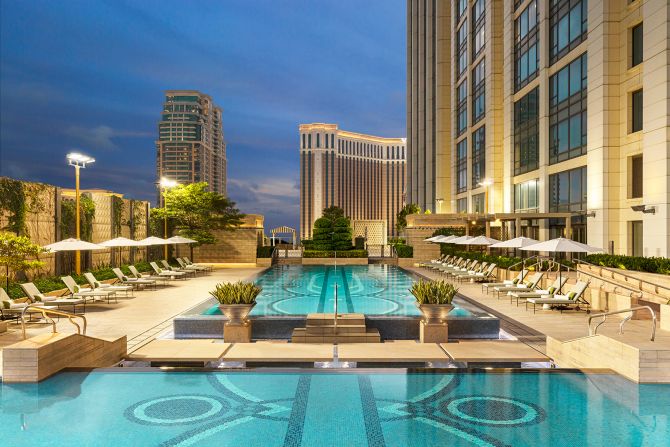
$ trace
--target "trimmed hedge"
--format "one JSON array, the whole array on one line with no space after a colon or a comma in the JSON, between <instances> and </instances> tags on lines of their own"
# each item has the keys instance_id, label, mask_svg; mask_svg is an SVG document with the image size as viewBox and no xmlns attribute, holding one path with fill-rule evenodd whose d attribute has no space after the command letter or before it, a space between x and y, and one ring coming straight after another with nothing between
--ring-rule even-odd
<instances>
[{"instance_id":1,"label":"trimmed hedge","mask_svg":"<svg viewBox=\"0 0 670 447\"><path fill-rule=\"evenodd\" d=\"M257 247L257 252L256 254L257 258L271 258L275 247L269 246L261 246Z\"/></svg>"},{"instance_id":2,"label":"trimmed hedge","mask_svg":"<svg viewBox=\"0 0 670 447\"><path fill-rule=\"evenodd\" d=\"M335 258L335 252L327 250L306 250L302 253L304 258ZM337 258L367 258L368 254L367 250L351 250L341 251L337 250Z\"/></svg>"},{"instance_id":3,"label":"trimmed hedge","mask_svg":"<svg viewBox=\"0 0 670 447\"><path fill-rule=\"evenodd\" d=\"M35 278L32 281L41 293L47 293L56 290L64 289L65 285L62 281L60 276L51 276L47 277ZM99 281L110 279L115 279L116 277L111 267L105 267L94 270L90 270ZM14 299L24 297L25 294L18 283L10 282L7 292L10 297ZM148 262L138 262L134 264L140 272L152 271L151 267ZM77 275L73 273L71 275L77 284L84 285L88 285L88 283L83 275ZM120 267L124 274L130 274L127 264Z\"/></svg>"},{"instance_id":4,"label":"trimmed hedge","mask_svg":"<svg viewBox=\"0 0 670 447\"><path fill-rule=\"evenodd\" d=\"M519 263L523 260L518 257L511 257L494 255L490 255L486 253L476 252L457 249L447 244L441 244L441 254L446 255L454 255L468 259L473 259L484 262L496 263L499 268L507 269L515 264ZM515 268L520 269L521 265L520 265Z\"/></svg>"},{"instance_id":5,"label":"trimmed hedge","mask_svg":"<svg viewBox=\"0 0 670 447\"><path fill-rule=\"evenodd\" d=\"M661 274L670 275L670 259L659 257L640 257L620 255L595 254L585 256L584 260L590 263L601 266L626 270L637 271Z\"/></svg>"},{"instance_id":6,"label":"trimmed hedge","mask_svg":"<svg viewBox=\"0 0 670 447\"><path fill-rule=\"evenodd\" d=\"M400 244L396 244L394 245L398 258L412 258L413 256L413 247L408 245Z\"/></svg>"}]
</instances>

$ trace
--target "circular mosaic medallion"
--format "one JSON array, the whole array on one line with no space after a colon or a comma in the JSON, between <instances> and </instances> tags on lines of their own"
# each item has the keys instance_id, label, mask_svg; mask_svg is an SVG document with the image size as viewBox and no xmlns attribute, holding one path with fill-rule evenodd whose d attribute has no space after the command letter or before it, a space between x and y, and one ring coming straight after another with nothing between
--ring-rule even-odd
<instances>
[{"instance_id":1,"label":"circular mosaic medallion","mask_svg":"<svg viewBox=\"0 0 670 447\"><path fill-rule=\"evenodd\" d=\"M445 406L448 413L460 419L475 423L482 424L500 426L511 426L531 424L539 422L544 419L544 411L539 407L533 404L505 397L487 396L471 396L467 397L457 398L448 401Z\"/></svg>"},{"instance_id":2,"label":"circular mosaic medallion","mask_svg":"<svg viewBox=\"0 0 670 447\"><path fill-rule=\"evenodd\" d=\"M198 395L176 395L151 399L139 402L128 408L125 412L125 416L132 421L143 424L174 425L187 424L201 421L219 416L226 412L229 407L226 401L212 396Z\"/></svg>"}]
</instances>

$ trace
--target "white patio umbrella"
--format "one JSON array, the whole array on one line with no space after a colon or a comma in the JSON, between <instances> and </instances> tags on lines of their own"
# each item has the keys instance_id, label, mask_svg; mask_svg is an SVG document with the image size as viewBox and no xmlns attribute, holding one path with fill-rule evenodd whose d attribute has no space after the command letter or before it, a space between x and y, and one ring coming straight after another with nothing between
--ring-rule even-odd
<instances>
[{"instance_id":1,"label":"white patio umbrella","mask_svg":"<svg viewBox=\"0 0 670 447\"><path fill-rule=\"evenodd\" d=\"M167 239L168 242L174 244L188 244L197 243L197 241L189 238L182 237L183 236L178 236L174 236Z\"/></svg>"},{"instance_id":2,"label":"white patio umbrella","mask_svg":"<svg viewBox=\"0 0 670 447\"><path fill-rule=\"evenodd\" d=\"M490 246L501 241L483 235L468 239L463 240L453 243L461 245L471 245Z\"/></svg>"},{"instance_id":3,"label":"white patio umbrella","mask_svg":"<svg viewBox=\"0 0 670 447\"><path fill-rule=\"evenodd\" d=\"M151 236L146 238L139 241L137 241L139 245L137 246L148 246L161 245L165 245L170 243L168 240L153 236Z\"/></svg>"},{"instance_id":4,"label":"white patio umbrella","mask_svg":"<svg viewBox=\"0 0 670 447\"><path fill-rule=\"evenodd\" d=\"M97 244L92 243L78 239L73 238L69 238L64 240L57 242L44 246L49 252L70 251L99 250L105 248Z\"/></svg>"},{"instance_id":5,"label":"white patio umbrella","mask_svg":"<svg viewBox=\"0 0 670 447\"><path fill-rule=\"evenodd\" d=\"M431 236L433 237L429 237L423 240L425 242L434 242L434 240L438 237L440 236Z\"/></svg>"},{"instance_id":6,"label":"white patio umbrella","mask_svg":"<svg viewBox=\"0 0 670 447\"><path fill-rule=\"evenodd\" d=\"M521 236L522 237L517 237L513 239L508 240L495 243L490 246L492 248L520 248L539 243L540 241L534 239Z\"/></svg>"},{"instance_id":7,"label":"white patio umbrella","mask_svg":"<svg viewBox=\"0 0 670 447\"><path fill-rule=\"evenodd\" d=\"M457 236L451 235L446 236L442 235L443 236L438 236L438 237L435 241L435 242L440 243L449 243L453 240L458 238Z\"/></svg>"},{"instance_id":8,"label":"white patio umbrella","mask_svg":"<svg viewBox=\"0 0 670 447\"><path fill-rule=\"evenodd\" d=\"M474 237L466 235L466 236L457 237L447 242L450 243L455 244L459 244L463 241L467 241L473 239L474 239Z\"/></svg>"},{"instance_id":9,"label":"white patio umbrella","mask_svg":"<svg viewBox=\"0 0 670 447\"><path fill-rule=\"evenodd\" d=\"M98 245L105 247L113 248L132 247L137 247L142 245L137 241L123 237L118 237L113 239L102 242ZM119 251L119 266L121 263L121 259L122 255Z\"/></svg>"},{"instance_id":10,"label":"white patio umbrella","mask_svg":"<svg viewBox=\"0 0 670 447\"><path fill-rule=\"evenodd\" d=\"M533 251L555 253L597 253L605 250L565 238L558 238L526 246L521 248L522 251ZM559 284L561 279L561 265L559 262Z\"/></svg>"}]
</instances>

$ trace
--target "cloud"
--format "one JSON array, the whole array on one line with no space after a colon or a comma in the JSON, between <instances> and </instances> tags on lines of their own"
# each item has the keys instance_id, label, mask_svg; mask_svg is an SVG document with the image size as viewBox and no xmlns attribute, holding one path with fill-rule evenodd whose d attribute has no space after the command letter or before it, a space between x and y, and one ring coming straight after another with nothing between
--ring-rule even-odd
<instances>
[{"instance_id":1,"label":"cloud","mask_svg":"<svg viewBox=\"0 0 670 447\"><path fill-rule=\"evenodd\" d=\"M247 213L257 213L265 216L265 228L272 228L282 225L286 225L297 228L299 212L299 185L296 180L292 178L248 179L228 178L228 195L234 200L241 211Z\"/></svg>"},{"instance_id":2,"label":"cloud","mask_svg":"<svg viewBox=\"0 0 670 447\"><path fill-rule=\"evenodd\" d=\"M117 130L105 125L102 125L94 127L70 126L63 132L67 135L74 138L80 142L95 149L114 150L118 148L112 138L134 137L148 137L155 136L155 134L148 132Z\"/></svg>"}]
</instances>

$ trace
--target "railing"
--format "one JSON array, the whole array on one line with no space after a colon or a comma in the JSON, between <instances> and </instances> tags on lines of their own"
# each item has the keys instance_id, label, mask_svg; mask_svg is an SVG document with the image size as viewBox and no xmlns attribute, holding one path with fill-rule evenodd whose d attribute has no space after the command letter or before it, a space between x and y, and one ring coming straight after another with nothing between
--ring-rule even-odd
<instances>
[{"instance_id":1,"label":"railing","mask_svg":"<svg viewBox=\"0 0 670 447\"><path fill-rule=\"evenodd\" d=\"M67 317L70 323L74 325L77 329L78 334L86 335L87 321L83 315L79 315L55 309L45 308L40 305L30 304L23 309L21 315L22 334L25 341L26 337L25 323L26 325L25 316L26 312L30 309L35 311L41 313L44 319L53 326L53 333L56 333L56 322L47 315L53 315ZM83 328L73 320L75 318L81 318L83 321Z\"/></svg>"},{"instance_id":2,"label":"railing","mask_svg":"<svg viewBox=\"0 0 670 447\"><path fill-rule=\"evenodd\" d=\"M638 278L632 275L624 273L619 270L607 267L601 266L582 260L576 259L575 262L577 263L599 268L601 271L604 270L621 276L624 278L623 282L629 283L628 279L632 280L629 282L637 282L639 291L644 292L642 284L645 284L653 287L654 292L647 292L652 293L659 294L659 289L662 289L670 293L670 287L657 284L651 282L643 279ZM599 276L602 278L602 275ZM613 277L610 279L614 279Z\"/></svg>"},{"instance_id":3,"label":"railing","mask_svg":"<svg viewBox=\"0 0 670 447\"><path fill-rule=\"evenodd\" d=\"M595 278L603 283L607 283L613 285L613 289L610 293L619 293L618 290L623 288L629 292L629 297L633 298L633 294L638 294L637 298L642 298L643 294L641 290L626 286L614 281L592 273L578 270L562 264L556 263L566 269L567 272L573 271L579 275L583 275L587 276L591 278ZM601 284L600 289L604 288Z\"/></svg>"},{"instance_id":4,"label":"railing","mask_svg":"<svg viewBox=\"0 0 670 447\"><path fill-rule=\"evenodd\" d=\"M337 328L338 318L337 320L338 312L338 284L336 283L335 282L334 293L335 300L334 305L334 335L337 335Z\"/></svg>"},{"instance_id":5,"label":"railing","mask_svg":"<svg viewBox=\"0 0 670 447\"><path fill-rule=\"evenodd\" d=\"M397 254L393 245L379 245L376 244L372 245L368 245L367 248L368 253L368 257L377 258L396 258Z\"/></svg>"},{"instance_id":6,"label":"railing","mask_svg":"<svg viewBox=\"0 0 670 447\"><path fill-rule=\"evenodd\" d=\"M656 328L656 315L653 309L649 306L639 306L632 308L614 311L591 315L588 320L589 335L597 335L597 331L600 326L606 322L607 316L612 315L630 312L631 314L622 320L619 326L619 334L623 334L623 328L626 322L632 319L634 312L647 309L651 313L652 319L652 328L650 341L654 341ZM592 319L602 317L602 320L592 330L591 325Z\"/></svg>"},{"instance_id":7,"label":"railing","mask_svg":"<svg viewBox=\"0 0 670 447\"><path fill-rule=\"evenodd\" d=\"M290 258L301 258L303 254L302 248L294 249L290 249L275 247L272 253L272 259L276 259L283 258L285 259Z\"/></svg>"}]
</instances>

